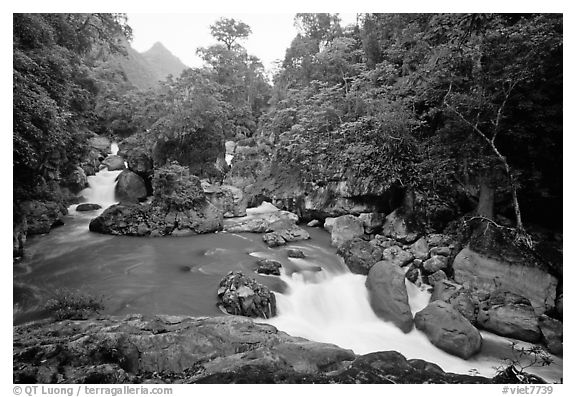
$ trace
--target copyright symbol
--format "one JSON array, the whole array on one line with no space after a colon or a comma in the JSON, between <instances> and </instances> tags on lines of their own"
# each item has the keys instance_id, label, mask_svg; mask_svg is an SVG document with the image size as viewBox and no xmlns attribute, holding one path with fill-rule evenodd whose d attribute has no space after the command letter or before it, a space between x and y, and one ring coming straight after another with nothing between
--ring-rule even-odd
<instances>
[{"instance_id":1,"label":"copyright symbol","mask_svg":"<svg viewBox=\"0 0 576 397\"><path fill-rule=\"evenodd\" d=\"M13 389L13 393L16 395L20 395L22 392L22 388L19 386L15 386Z\"/></svg>"}]
</instances>

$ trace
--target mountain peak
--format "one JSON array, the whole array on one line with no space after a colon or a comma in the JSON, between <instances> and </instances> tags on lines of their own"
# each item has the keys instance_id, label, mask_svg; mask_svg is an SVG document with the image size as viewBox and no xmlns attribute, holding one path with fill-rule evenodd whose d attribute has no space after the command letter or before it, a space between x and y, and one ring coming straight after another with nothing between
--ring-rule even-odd
<instances>
[{"instance_id":1,"label":"mountain peak","mask_svg":"<svg viewBox=\"0 0 576 397\"><path fill-rule=\"evenodd\" d=\"M188 67L180 61L181 60L174 55L160 42L155 42L150 49L142 53L142 55L148 62L160 77L163 79L170 74L176 77L179 76L182 71Z\"/></svg>"}]
</instances>

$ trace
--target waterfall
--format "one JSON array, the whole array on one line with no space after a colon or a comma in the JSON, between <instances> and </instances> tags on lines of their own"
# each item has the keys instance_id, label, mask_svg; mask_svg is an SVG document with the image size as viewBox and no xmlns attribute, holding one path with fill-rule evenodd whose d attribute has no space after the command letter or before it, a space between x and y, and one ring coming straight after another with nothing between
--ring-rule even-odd
<instances>
[{"instance_id":1,"label":"waterfall","mask_svg":"<svg viewBox=\"0 0 576 397\"><path fill-rule=\"evenodd\" d=\"M115 196L116 179L123 170L109 171L106 167L98 171L95 175L87 177L88 187L81 191L78 195L84 198L84 202L93 204L97 204L101 206L103 210L117 203ZM115 156L118 151L118 146L115 142L111 144L110 152ZM71 216L78 213L74 210L77 206L76 204L69 209Z\"/></svg>"},{"instance_id":2,"label":"waterfall","mask_svg":"<svg viewBox=\"0 0 576 397\"><path fill-rule=\"evenodd\" d=\"M476 373L483 376L491 377L495 375L495 368L503 363L503 357L511 354L509 339L482 332L484 338L483 351L467 361L449 354L435 347L422 332L414 328L411 332L405 334L391 322L387 322L377 317L370 305L368 290L365 286L366 276L349 273L348 269L336 268L330 264L324 264L321 271L306 271L319 263L315 260L306 259L290 260L290 266L295 265L301 270L294 272L286 271L286 266L282 271L281 278L288 286L284 294L276 293L278 315L266 322L291 335L303 337L311 340L333 344L353 350L357 354L366 354L372 352L393 350L399 352L409 359L416 358L439 364L445 372L464 373ZM411 310L413 314L423 309L429 303L430 295L426 288L421 288L406 280L406 284ZM546 378L546 373L539 374Z\"/></svg>"}]
</instances>

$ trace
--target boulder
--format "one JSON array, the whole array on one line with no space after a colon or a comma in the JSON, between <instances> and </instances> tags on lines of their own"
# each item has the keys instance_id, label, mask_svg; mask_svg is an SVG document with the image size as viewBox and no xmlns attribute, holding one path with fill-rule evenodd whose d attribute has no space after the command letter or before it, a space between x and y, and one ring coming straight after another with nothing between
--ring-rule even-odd
<instances>
[{"instance_id":1,"label":"boulder","mask_svg":"<svg viewBox=\"0 0 576 397\"><path fill-rule=\"evenodd\" d=\"M363 223L364 229L365 234L371 234L379 232L381 229L385 219L383 214L378 212L372 212L370 213L361 213L357 218Z\"/></svg>"},{"instance_id":2,"label":"boulder","mask_svg":"<svg viewBox=\"0 0 576 397\"><path fill-rule=\"evenodd\" d=\"M481 254L467 247L458 253L453 263L454 280L473 289L490 293L499 288L528 298L537 316L555 307L557 279L542 268L519 260L494 256L490 257L485 254Z\"/></svg>"},{"instance_id":3,"label":"boulder","mask_svg":"<svg viewBox=\"0 0 576 397\"><path fill-rule=\"evenodd\" d=\"M399 266L389 262L381 261L373 265L369 271L366 282L366 286L369 292L371 306L376 314L385 321L390 321L400 328L403 332L407 333L411 331L413 327L413 319L408 299L408 296L405 284L405 276L404 272Z\"/></svg>"},{"instance_id":4,"label":"boulder","mask_svg":"<svg viewBox=\"0 0 576 397\"><path fill-rule=\"evenodd\" d=\"M382 261L383 261L402 267L408 265L415 257L409 252L404 250L398 246L391 246L391 247L384 249L382 253Z\"/></svg>"},{"instance_id":5,"label":"boulder","mask_svg":"<svg viewBox=\"0 0 576 397\"><path fill-rule=\"evenodd\" d=\"M282 267L281 263L273 260L267 259L259 259L256 263L256 272L262 274L271 275L275 275L280 276L280 270Z\"/></svg>"},{"instance_id":6,"label":"boulder","mask_svg":"<svg viewBox=\"0 0 576 397\"><path fill-rule=\"evenodd\" d=\"M441 234L428 234L426 237L428 245L428 246L432 248L437 247L441 247L450 246L452 243L452 239L449 235Z\"/></svg>"},{"instance_id":7,"label":"boulder","mask_svg":"<svg viewBox=\"0 0 576 397\"><path fill-rule=\"evenodd\" d=\"M87 203L84 203L80 204L76 207L76 211L84 212L85 211L93 211L103 208L98 204Z\"/></svg>"},{"instance_id":8,"label":"boulder","mask_svg":"<svg viewBox=\"0 0 576 397\"><path fill-rule=\"evenodd\" d=\"M440 256L449 257L451 253L451 249L450 247L442 246L440 247L433 247L430 251L430 255L433 256Z\"/></svg>"},{"instance_id":9,"label":"boulder","mask_svg":"<svg viewBox=\"0 0 576 397\"><path fill-rule=\"evenodd\" d=\"M240 218L235 218L227 220L223 230L233 233L249 232L258 233L265 233L285 229L295 225L299 218L296 214L287 211L277 210L275 211L255 214Z\"/></svg>"},{"instance_id":10,"label":"boulder","mask_svg":"<svg viewBox=\"0 0 576 397\"><path fill-rule=\"evenodd\" d=\"M148 152L142 148L134 147L135 148L128 149L125 156L128 169L135 173L144 178L148 177L152 175L154 170L152 158Z\"/></svg>"},{"instance_id":11,"label":"boulder","mask_svg":"<svg viewBox=\"0 0 576 397\"><path fill-rule=\"evenodd\" d=\"M356 217L352 215L345 215L336 218L331 229L331 245L337 247L341 246L343 244L347 241L364 235L364 227L361 221Z\"/></svg>"},{"instance_id":12,"label":"boulder","mask_svg":"<svg viewBox=\"0 0 576 397\"><path fill-rule=\"evenodd\" d=\"M102 161L102 164L106 166L109 171L121 170L126 168L124 158L118 155L111 155L107 157Z\"/></svg>"},{"instance_id":13,"label":"boulder","mask_svg":"<svg viewBox=\"0 0 576 397\"><path fill-rule=\"evenodd\" d=\"M428 284L432 285L433 286L437 283L443 280L447 280L448 278L446 274L443 270L439 270L435 272L429 275L428 274L427 280L428 278Z\"/></svg>"},{"instance_id":14,"label":"boulder","mask_svg":"<svg viewBox=\"0 0 576 397\"><path fill-rule=\"evenodd\" d=\"M469 290L445 278L439 280L432 284L434 288L431 297L430 302L440 300L448 303L474 325L477 323L477 319L479 307L479 298ZM428 276L429 281L432 276Z\"/></svg>"},{"instance_id":15,"label":"boulder","mask_svg":"<svg viewBox=\"0 0 576 397\"><path fill-rule=\"evenodd\" d=\"M405 274L406 279L413 283L413 284L420 285L421 281L421 271L418 267L413 264L411 264Z\"/></svg>"},{"instance_id":16,"label":"boulder","mask_svg":"<svg viewBox=\"0 0 576 397\"><path fill-rule=\"evenodd\" d=\"M482 340L480 333L470 322L448 303L438 300L432 302L425 308L416 314L414 319L416 328L424 332L433 345L444 351L464 359L468 359L481 350Z\"/></svg>"},{"instance_id":17,"label":"boulder","mask_svg":"<svg viewBox=\"0 0 576 397\"><path fill-rule=\"evenodd\" d=\"M346 242L337 249L337 254L341 256L352 273L367 275L371 267L376 263L382 259L382 248L375 246L360 238L355 238Z\"/></svg>"},{"instance_id":18,"label":"boulder","mask_svg":"<svg viewBox=\"0 0 576 397\"><path fill-rule=\"evenodd\" d=\"M310 238L309 233L305 230L295 225L293 225L288 228L277 231L267 233L263 235L263 240L268 246L273 247L284 245L289 242L291 242L309 239Z\"/></svg>"},{"instance_id":19,"label":"boulder","mask_svg":"<svg viewBox=\"0 0 576 397\"><path fill-rule=\"evenodd\" d=\"M373 246L378 246L384 249L389 248L393 246L398 246L399 244L397 241L388 237L383 236L383 235L378 234L374 236L374 237L370 242Z\"/></svg>"},{"instance_id":20,"label":"boulder","mask_svg":"<svg viewBox=\"0 0 576 397\"><path fill-rule=\"evenodd\" d=\"M225 185L220 185L220 186L203 183L203 190L208 200L214 205L222 210L225 218L238 217L242 217L246 215L247 205L247 201L241 189L233 186Z\"/></svg>"},{"instance_id":21,"label":"boulder","mask_svg":"<svg viewBox=\"0 0 576 397\"><path fill-rule=\"evenodd\" d=\"M424 270L429 274L435 273L436 272L440 270L443 270L447 268L447 258L444 256L434 255L436 256L432 256L429 260L424 261L423 266Z\"/></svg>"},{"instance_id":22,"label":"boulder","mask_svg":"<svg viewBox=\"0 0 576 397\"><path fill-rule=\"evenodd\" d=\"M488 299L480 303L480 309L478 315L478 326L499 335L531 342L538 342L542 336L538 324L538 318L533 309L529 300L519 295L503 290L496 290L490 294Z\"/></svg>"},{"instance_id":23,"label":"boulder","mask_svg":"<svg viewBox=\"0 0 576 397\"><path fill-rule=\"evenodd\" d=\"M117 176L117 183L115 187L115 191L116 199L122 202L138 202L146 199L147 193L145 182L139 175L129 170L124 170Z\"/></svg>"},{"instance_id":24,"label":"boulder","mask_svg":"<svg viewBox=\"0 0 576 397\"><path fill-rule=\"evenodd\" d=\"M305 256L304 252L298 249L288 249L287 252L287 256L291 258L305 258Z\"/></svg>"},{"instance_id":25,"label":"boulder","mask_svg":"<svg viewBox=\"0 0 576 397\"><path fill-rule=\"evenodd\" d=\"M384 224L382 228L382 234L387 237L392 238L404 244L410 244L416 241L420 235L420 231L411 226L405 215L398 209L386 216Z\"/></svg>"},{"instance_id":26,"label":"boulder","mask_svg":"<svg viewBox=\"0 0 576 397\"><path fill-rule=\"evenodd\" d=\"M416 259L425 260L428 258L429 248L425 237L421 237L412 245L410 250Z\"/></svg>"},{"instance_id":27,"label":"boulder","mask_svg":"<svg viewBox=\"0 0 576 397\"><path fill-rule=\"evenodd\" d=\"M67 209L63 203L54 201L46 201L30 200L22 202L21 207L22 214L26 217L27 228L26 231L27 235L50 233L51 228L64 224L63 219L67 213Z\"/></svg>"},{"instance_id":28,"label":"boulder","mask_svg":"<svg viewBox=\"0 0 576 397\"><path fill-rule=\"evenodd\" d=\"M538 317L538 324L543 336L544 342L547 347L552 354L559 355L563 355L563 323L560 321L544 314Z\"/></svg>"},{"instance_id":29,"label":"boulder","mask_svg":"<svg viewBox=\"0 0 576 397\"><path fill-rule=\"evenodd\" d=\"M265 286L252 279L245 276L242 272L232 271L227 274L221 281L217 292L218 298L218 306L225 312L231 314L252 317L270 318L276 315L276 302L275 295Z\"/></svg>"}]
</instances>

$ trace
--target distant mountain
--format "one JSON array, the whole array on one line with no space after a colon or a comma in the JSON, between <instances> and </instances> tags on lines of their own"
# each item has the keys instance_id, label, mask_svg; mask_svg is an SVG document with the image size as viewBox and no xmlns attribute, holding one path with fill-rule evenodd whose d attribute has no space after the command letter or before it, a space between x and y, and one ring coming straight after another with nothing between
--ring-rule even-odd
<instances>
[{"instance_id":1,"label":"distant mountain","mask_svg":"<svg viewBox=\"0 0 576 397\"><path fill-rule=\"evenodd\" d=\"M128 42L124 42L127 50L127 56L119 55L112 58L108 62L120 68L130 83L141 89L146 89L155 87L159 81L164 80L170 74L176 77L188 67L183 63L159 42L155 43L147 52L140 53L133 49Z\"/></svg>"},{"instance_id":2,"label":"distant mountain","mask_svg":"<svg viewBox=\"0 0 576 397\"><path fill-rule=\"evenodd\" d=\"M183 63L159 42L156 42L149 50L141 54L145 58L156 73L161 79L165 79L170 74L177 78L187 67Z\"/></svg>"}]
</instances>

